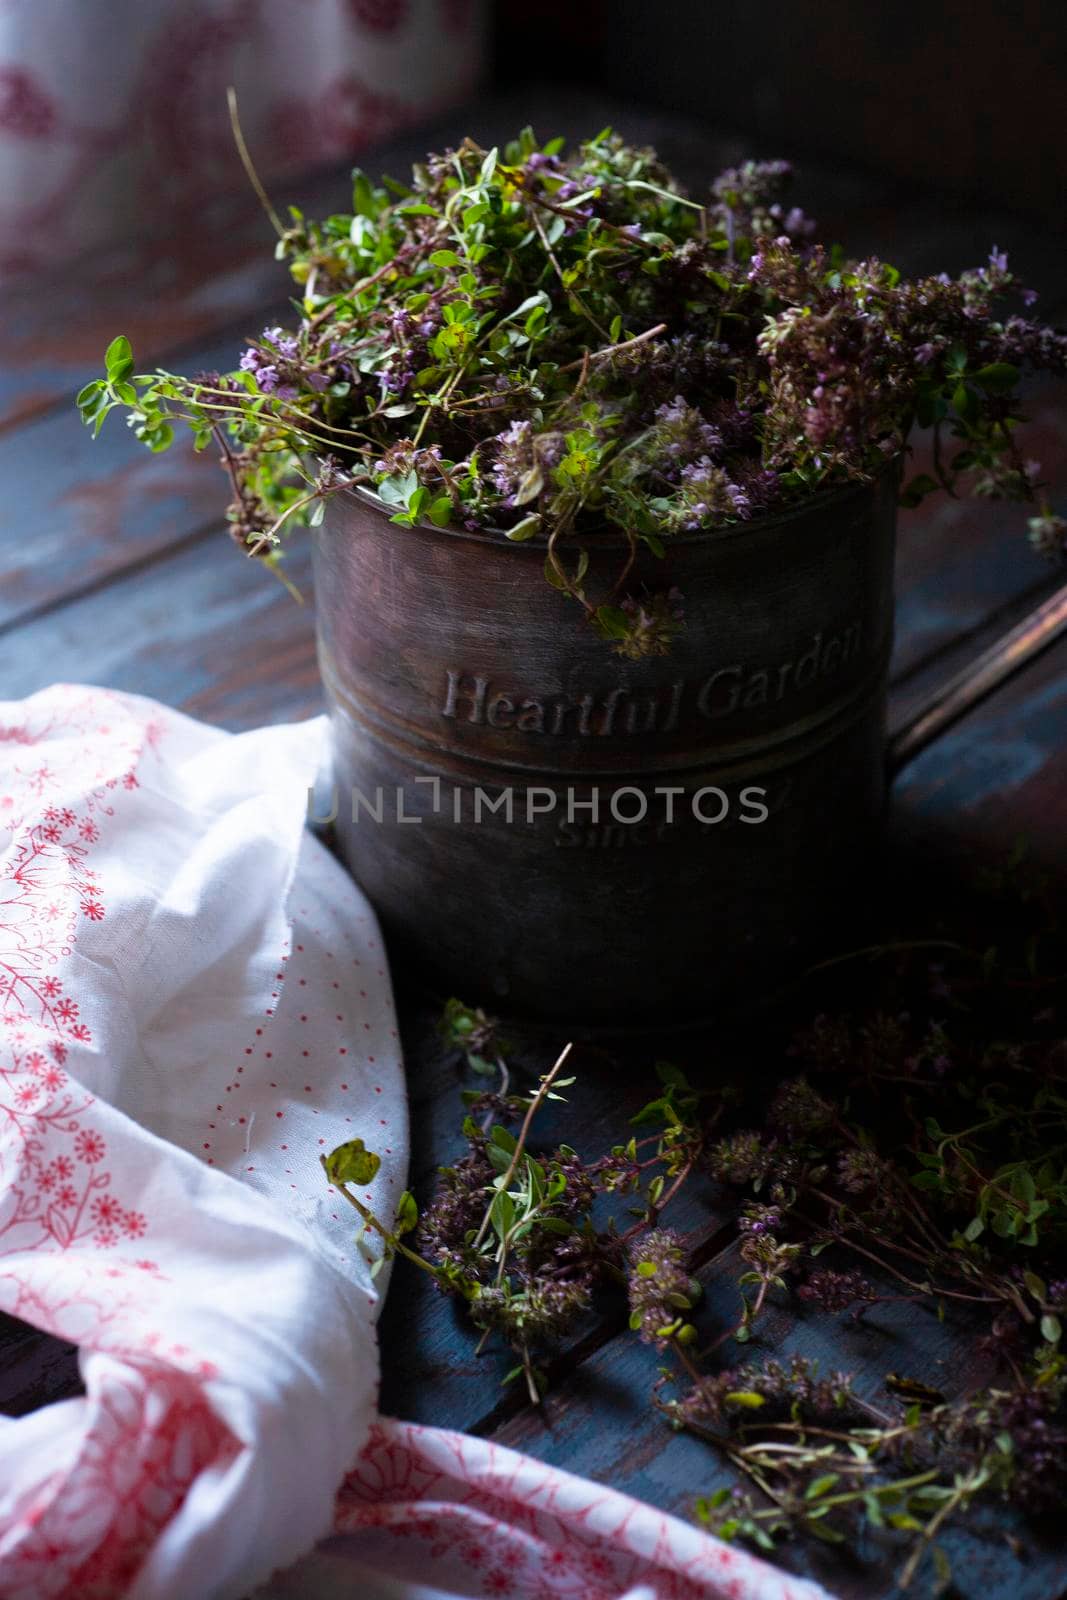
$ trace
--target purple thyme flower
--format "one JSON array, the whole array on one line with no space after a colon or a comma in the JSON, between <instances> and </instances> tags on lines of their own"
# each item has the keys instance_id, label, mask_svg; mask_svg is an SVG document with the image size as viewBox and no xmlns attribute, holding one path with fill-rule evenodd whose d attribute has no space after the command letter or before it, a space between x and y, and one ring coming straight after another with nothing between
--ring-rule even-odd
<instances>
[{"instance_id":1,"label":"purple thyme flower","mask_svg":"<svg viewBox=\"0 0 1067 1600\"><path fill-rule=\"evenodd\" d=\"M739 1220L739 1228L741 1232L756 1237L764 1234L776 1232L782 1226L782 1216L779 1207L753 1204L746 1208L744 1213Z\"/></svg>"},{"instance_id":2,"label":"purple thyme flower","mask_svg":"<svg viewBox=\"0 0 1067 1600\"><path fill-rule=\"evenodd\" d=\"M495 452L491 474L492 485L506 506L514 506L524 485L529 490L536 469L547 471L558 464L562 456L564 441L562 435L552 430L535 435L531 421L525 419L516 421L489 442Z\"/></svg>"},{"instance_id":3,"label":"purple thyme flower","mask_svg":"<svg viewBox=\"0 0 1067 1600\"><path fill-rule=\"evenodd\" d=\"M294 360L298 353L298 343L296 338L279 327L274 327L264 330L262 337L264 342L269 344L283 360Z\"/></svg>"},{"instance_id":4,"label":"purple thyme flower","mask_svg":"<svg viewBox=\"0 0 1067 1600\"><path fill-rule=\"evenodd\" d=\"M512 506L522 478L533 468L532 425L528 419L514 422L491 442L495 446L496 454L492 469L493 486L506 505Z\"/></svg>"},{"instance_id":5,"label":"purple thyme flower","mask_svg":"<svg viewBox=\"0 0 1067 1600\"><path fill-rule=\"evenodd\" d=\"M627 1285L632 1316L642 1341L663 1346L670 1335L665 1330L676 1329L681 1320L680 1313L689 1308L700 1290L685 1271L685 1253L680 1236L671 1229L657 1229L634 1241L630 1247L631 1269Z\"/></svg>"},{"instance_id":6,"label":"purple thyme flower","mask_svg":"<svg viewBox=\"0 0 1067 1600\"><path fill-rule=\"evenodd\" d=\"M793 238L799 238L810 237L815 231L816 223L804 213L800 207L792 207L786 215L784 223L785 232Z\"/></svg>"},{"instance_id":7,"label":"purple thyme flower","mask_svg":"<svg viewBox=\"0 0 1067 1600\"><path fill-rule=\"evenodd\" d=\"M876 1298L874 1289L857 1269L837 1270L826 1268L817 1268L811 1272L806 1283L798 1287L797 1294L799 1299L813 1304L827 1312L834 1313L844 1311L857 1302L868 1302Z\"/></svg>"},{"instance_id":8,"label":"purple thyme flower","mask_svg":"<svg viewBox=\"0 0 1067 1600\"><path fill-rule=\"evenodd\" d=\"M663 516L663 529L667 533L694 532L735 520L746 520L752 515L752 503L746 491L729 477L724 469L705 456L681 469L678 488L667 503Z\"/></svg>"},{"instance_id":9,"label":"purple thyme flower","mask_svg":"<svg viewBox=\"0 0 1067 1600\"><path fill-rule=\"evenodd\" d=\"M681 395L676 395L673 401L659 406L655 412L655 426L648 448L657 465L669 479L677 481L679 473L686 465L718 455L723 450L723 437L721 431L705 419L701 412L690 406Z\"/></svg>"}]
</instances>

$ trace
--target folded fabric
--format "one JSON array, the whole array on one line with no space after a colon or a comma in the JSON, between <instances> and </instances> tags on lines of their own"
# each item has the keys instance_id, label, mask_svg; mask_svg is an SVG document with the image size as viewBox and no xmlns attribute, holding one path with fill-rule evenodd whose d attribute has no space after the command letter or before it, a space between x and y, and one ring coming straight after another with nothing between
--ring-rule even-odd
<instances>
[{"instance_id":1,"label":"folded fabric","mask_svg":"<svg viewBox=\"0 0 1067 1600\"><path fill-rule=\"evenodd\" d=\"M371 1321L378 1294L353 1240L348 1208L331 1202L317 1155L372 1122L383 1163L372 1192L385 1213L405 1181L406 1118L392 1001L374 917L340 868L303 829L307 792L322 754L321 723L228 736L131 697L60 687L0 710L0 974L0 1163L0 1306L80 1346L86 1394L0 1427L0 1594L14 1596L139 1594L157 1600L243 1593L330 1528L335 1488L368 1433L378 1372Z\"/></svg>"},{"instance_id":2,"label":"folded fabric","mask_svg":"<svg viewBox=\"0 0 1067 1600\"><path fill-rule=\"evenodd\" d=\"M817 1586L775 1570L743 1551L706 1536L695 1527L616 1492L491 1443L450 1432L382 1419L373 1428L358 1465L345 1481L338 1502L337 1527L350 1533L319 1551L322 1596L403 1596L405 1600L444 1600L444 1596L515 1597L530 1600L817 1600L824 1592ZM271 1587L272 1600L303 1600L309 1589Z\"/></svg>"},{"instance_id":3,"label":"folded fabric","mask_svg":"<svg viewBox=\"0 0 1067 1600\"><path fill-rule=\"evenodd\" d=\"M269 1595L577 1597L802 1597L820 1592L628 1499L479 1441L377 1418L375 1321L384 1274L372 1280L366 1243L356 1248L350 1212L326 1186L319 1154L358 1134L383 1157L366 1200L388 1217L405 1185L406 1109L395 1016L380 935L368 903L336 862L303 828L307 794L324 753L324 721L228 736L139 698L62 685L0 711L0 1309L78 1345L85 1394L0 1423L0 1596L200 1600L247 1595L276 1572Z\"/></svg>"}]
</instances>

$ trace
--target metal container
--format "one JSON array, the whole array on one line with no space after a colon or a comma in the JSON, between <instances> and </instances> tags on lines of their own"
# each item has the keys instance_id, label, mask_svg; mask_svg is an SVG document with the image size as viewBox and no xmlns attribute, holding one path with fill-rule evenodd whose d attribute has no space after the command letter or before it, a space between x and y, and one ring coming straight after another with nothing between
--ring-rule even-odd
<instances>
[{"instance_id":1,"label":"metal container","mask_svg":"<svg viewBox=\"0 0 1067 1600\"><path fill-rule=\"evenodd\" d=\"M849 914L886 805L884 721L893 618L893 560L897 480L895 467L874 483L825 493L786 513L714 533L670 540L664 560L643 557L626 587L681 590L686 626L669 655L631 662L619 658L584 622L578 606L545 583L543 546L447 529L393 526L377 499L363 492L336 497L314 539L320 662L332 717L337 834L343 854L381 917L391 949L448 991L522 1015L596 1025L705 1016L766 988ZM620 537L587 538L589 595L608 594L627 553Z\"/></svg>"}]
</instances>

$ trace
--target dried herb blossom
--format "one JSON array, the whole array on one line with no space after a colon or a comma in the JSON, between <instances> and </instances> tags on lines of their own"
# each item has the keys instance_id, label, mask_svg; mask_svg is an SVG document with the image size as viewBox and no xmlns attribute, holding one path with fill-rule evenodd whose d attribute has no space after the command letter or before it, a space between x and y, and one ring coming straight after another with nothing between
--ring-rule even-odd
<instances>
[{"instance_id":1,"label":"dried herb blossom","mask_svg":"<svg viewBox=\"0 0 1067 1600\"><path fill-rule=\"evenodd\" d=\"M1064 372L1067 338L1021 314L1031 299L997 249L977 270L910 281L879 260L853 261L815 241L813 223L783 198L791 175L786 162L749 162L720 176L705 197L690 199L655 155L605 131L568 154L559 139L540 146L528 129L502 149L485 151L470 140L414 169L409 186L354 173L352 210L315 222L294 209L277 245L301 292L294 326L265 328L229 374L137 374L127 339L111 343L106 376L83 389L77 403L95 431L115 406L126 407L133 430L153 451L169 447L176 423L188 424L200 449L215 441L232 482L231 529L240 546L276 562L286 529L321 520L327 497L358 484L375 490L399 525L425 521L544 544L546 579L578 602L591 625L624 656L664 653L685 621L676 599L634 588L630 573L641 546L661 555L666 540L743 522L837 484L871 480L899 455L914 425L934 427L936 475L915 477L903 496L912 505L938 487L1031 502L1030 540L1046 556L1062 554L1067 524L1044 500L1040 467L1018 448L1022 370ZM605 527L623 531L632 551L610 593L587 594L587 542Z\"/></svg>"}]
</instances>

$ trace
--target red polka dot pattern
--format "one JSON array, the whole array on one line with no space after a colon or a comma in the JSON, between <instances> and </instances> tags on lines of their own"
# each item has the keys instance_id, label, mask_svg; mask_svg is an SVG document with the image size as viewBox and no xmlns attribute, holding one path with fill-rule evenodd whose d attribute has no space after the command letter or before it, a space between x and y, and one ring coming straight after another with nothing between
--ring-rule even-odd
<instances>
[{"instance_id":1,"label":"red polka dot pattern","mask_svg":"<svg viewBox=\"0 0 1067 1600\"><path fill-rule=\"evenodd\" d=\"M366 1200L382 1217L391 1217L407 1179L407 1107L391 988L384 972L371 982L365 976L379 943L374 915L343 870L313 838L305 838L288 910L291 931L286 947L276 952L263 980L264 1001L252 1005L249 1030L233 1051L242 1061L227 1069L220 1052L218 1089L240 1101L203 1143L203 1158L275 1198L291 1213L295 1207L345 1273L361 1275L368 1269L353 1245L353 1215L331 1210L320 1158L323 1152L363 1131L365 1142L381 1156L381 1165ZM375 1297L384 1290L385 1274L379 1274L371 1290Z\"/></svg>"}]
</instances>

